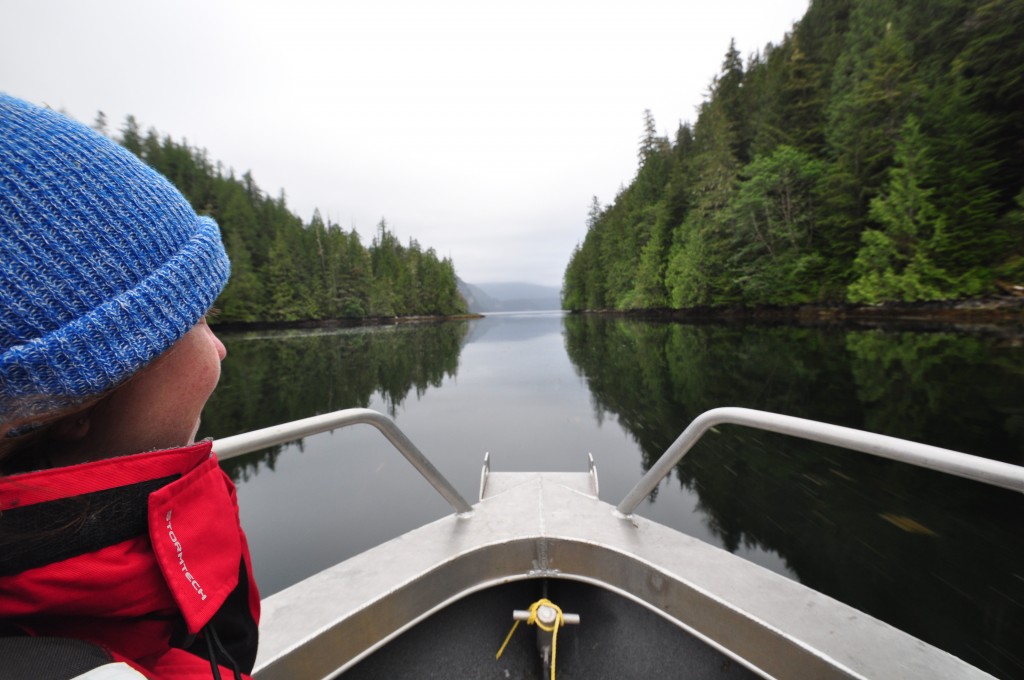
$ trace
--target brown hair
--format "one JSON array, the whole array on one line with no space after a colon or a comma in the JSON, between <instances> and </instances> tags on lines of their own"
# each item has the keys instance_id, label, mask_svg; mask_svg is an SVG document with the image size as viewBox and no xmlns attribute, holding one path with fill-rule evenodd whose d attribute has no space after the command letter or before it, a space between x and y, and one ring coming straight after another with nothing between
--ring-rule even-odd
<instances>
[{"instance_id":1,"label":"brown hair","mask_svg":"<svg viewBox=\"0 0 1024 680\"><path fill-rule=\"evenodd\" d=\"M0 476L53 467L50 454L55 443L54 434L59 425L72 419L84 417L106 394L82 403L39 417L29 417L13 422L0 424Z\"/></svg>"}]
</instances>

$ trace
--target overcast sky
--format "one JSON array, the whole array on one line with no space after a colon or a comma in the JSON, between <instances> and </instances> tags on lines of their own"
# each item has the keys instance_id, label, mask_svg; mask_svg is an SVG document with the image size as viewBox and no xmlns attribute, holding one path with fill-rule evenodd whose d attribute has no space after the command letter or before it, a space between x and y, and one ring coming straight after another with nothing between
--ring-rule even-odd
<instances>
[{"instance_id":1,"label":"overcast sky","mask_svg":"<svg viewBox=\"0 0 1024 680\"><path fill-rule=\"evenodd\" d=\"M211 157L241 173L249 169L262 189L275 197L284 188L290 208L308 222L314 208L346 229L357 228L366 245L383 216L404 243L411 237L453 259L458 274L471 284L511 280L558 286L573 247L584 237L587 209L594 194L606 205L634 175L644 109L651 109L661 133L673 134L680 121L692 121L733 37L744 56L780 40L806 10L808 0L703 0L477 1L178 0L174 2L33 0L3 3L0 18L0 90L65 111L89 124L102 109L115 130L132 113L142 126L207 149Z\"/></svg>"}]
</instances>

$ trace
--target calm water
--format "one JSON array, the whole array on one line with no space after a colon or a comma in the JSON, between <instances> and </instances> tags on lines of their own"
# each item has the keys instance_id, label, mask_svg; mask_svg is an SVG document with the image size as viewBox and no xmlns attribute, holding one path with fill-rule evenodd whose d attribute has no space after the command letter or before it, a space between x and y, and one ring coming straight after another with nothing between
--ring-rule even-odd
<instances>
[{"instance_id":1,"label":"calm water","mask_svg":"<svg viewBox=\"0 0 1024 680\"><path fill-rule=\"evenodd\" d=\"M588 451L595 456L604 500L616 504L694 416L724 404L757 408L866 429L1024 465L1024 337L1004 332L922 332L858 329L673 324L543 313L489 316L485 319L441 324L310 332L220 334L229 350L222 382L204 416L203 435L220 436L342 408L361 406L387 412L468 500L475 501L483 452L490 451L493 470L585 470ZM638 512L788 576L881 618L1000 677L1024 677L1024 527L1024 496L827 447L735 427L724 427L705 437ZM238 484L242 516L264 596L451 510L375 429L363 425L225 463Z\"/></svg>"}]
</instances>

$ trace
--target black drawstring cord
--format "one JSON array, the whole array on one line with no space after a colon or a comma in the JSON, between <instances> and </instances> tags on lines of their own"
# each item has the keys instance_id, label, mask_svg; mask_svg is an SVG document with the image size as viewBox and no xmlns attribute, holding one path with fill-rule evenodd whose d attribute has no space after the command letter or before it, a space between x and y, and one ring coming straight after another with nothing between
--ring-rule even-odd
<instances>
[{"instance_id":1,"label":"black drawstring cord","mask_svg":"<svg viewBox=\"0 0 1024 680\"><path fill-rule=\"evenodd\" d=\"M244 680L236 662L220 641L212 624L208 623L203 629L203 636L206 642L209 657L214 680L222 680L218 666L218 650L220 656L226 659L233 672L234 680Z\"/></svg>"},{"instance_id":2,"label":"black drawstring cord","mask_svg":"<svg viewBox=\"0 0 1024 680\"><path fill-rule=\"evenodd\" d=\"M208 654L210 660L211 668L214 680L222 680L219 670L215 652L209 631L212 629L208 626L204 628L204 634L203 636L206 642Z\"/></svg>"}]
</instances>

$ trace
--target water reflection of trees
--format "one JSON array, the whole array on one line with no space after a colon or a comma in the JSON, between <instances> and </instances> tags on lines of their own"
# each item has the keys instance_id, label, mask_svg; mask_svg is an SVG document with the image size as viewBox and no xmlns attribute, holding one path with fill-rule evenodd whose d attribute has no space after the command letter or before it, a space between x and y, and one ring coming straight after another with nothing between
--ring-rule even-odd
<instances>
[{"instance_id":1,"label":"water reflection of trees","mask_svg":"<svg viewBox=\"0 0 1024 680\"><path fill-rule=\"evenodd\" d=\"M1024 508L1022 496L894 463L750 429L726 426L709 433L675 470L680 484L696 492L708 526L728 550L755 546L778 553L801 581L1005 677L1024 626L1024 582L1018 574L1024 560L1019 519ZM756 408L866 429L1017 463L1024 463L1024 406L1020 397L1024 374L1023 348L988 336L824 328L699 326L577 316L566 318L566 351L590 387L596 411L613 412L638 443L647 469L694 417L709 409L726 405Z\"/></svg>"},{"instance_id":2,"label":"water reflection of trees","mask_svg":"<svg viewBox=\"0 0 1024 680\"><path fill-rule=\"evenodd\" d=\"M1024 379L1024 350L1019 343L1004 338L949 333L869 332L847 333L845 345L851 359L851 370L857 386L857 398L864 408L863 428L911 439L915 439L1024 466L1024 400L1020 397Z\"/></svg>"},{"instance_id":3,"label":"water reflection of trees","mask_svg":"<svg viewBox=\"0 0 1024 680\"><path fill-rule=\"evenodd\" d=\"M373 395L378 393L392 415L411 392L421 397L428 388L440 386L445 377L457 373L459 353L469 325L465 322L437 323L349 329L327 332L292 331L230 334L220 335L228 349L228 359L223 363L221 383L204 411L201 436L222 437L345 408L368 406ZM273 448L224 462L224 467L237 481L257 472L261 464L273 469L282 447Z\"/></svg>"}]
</instances>

